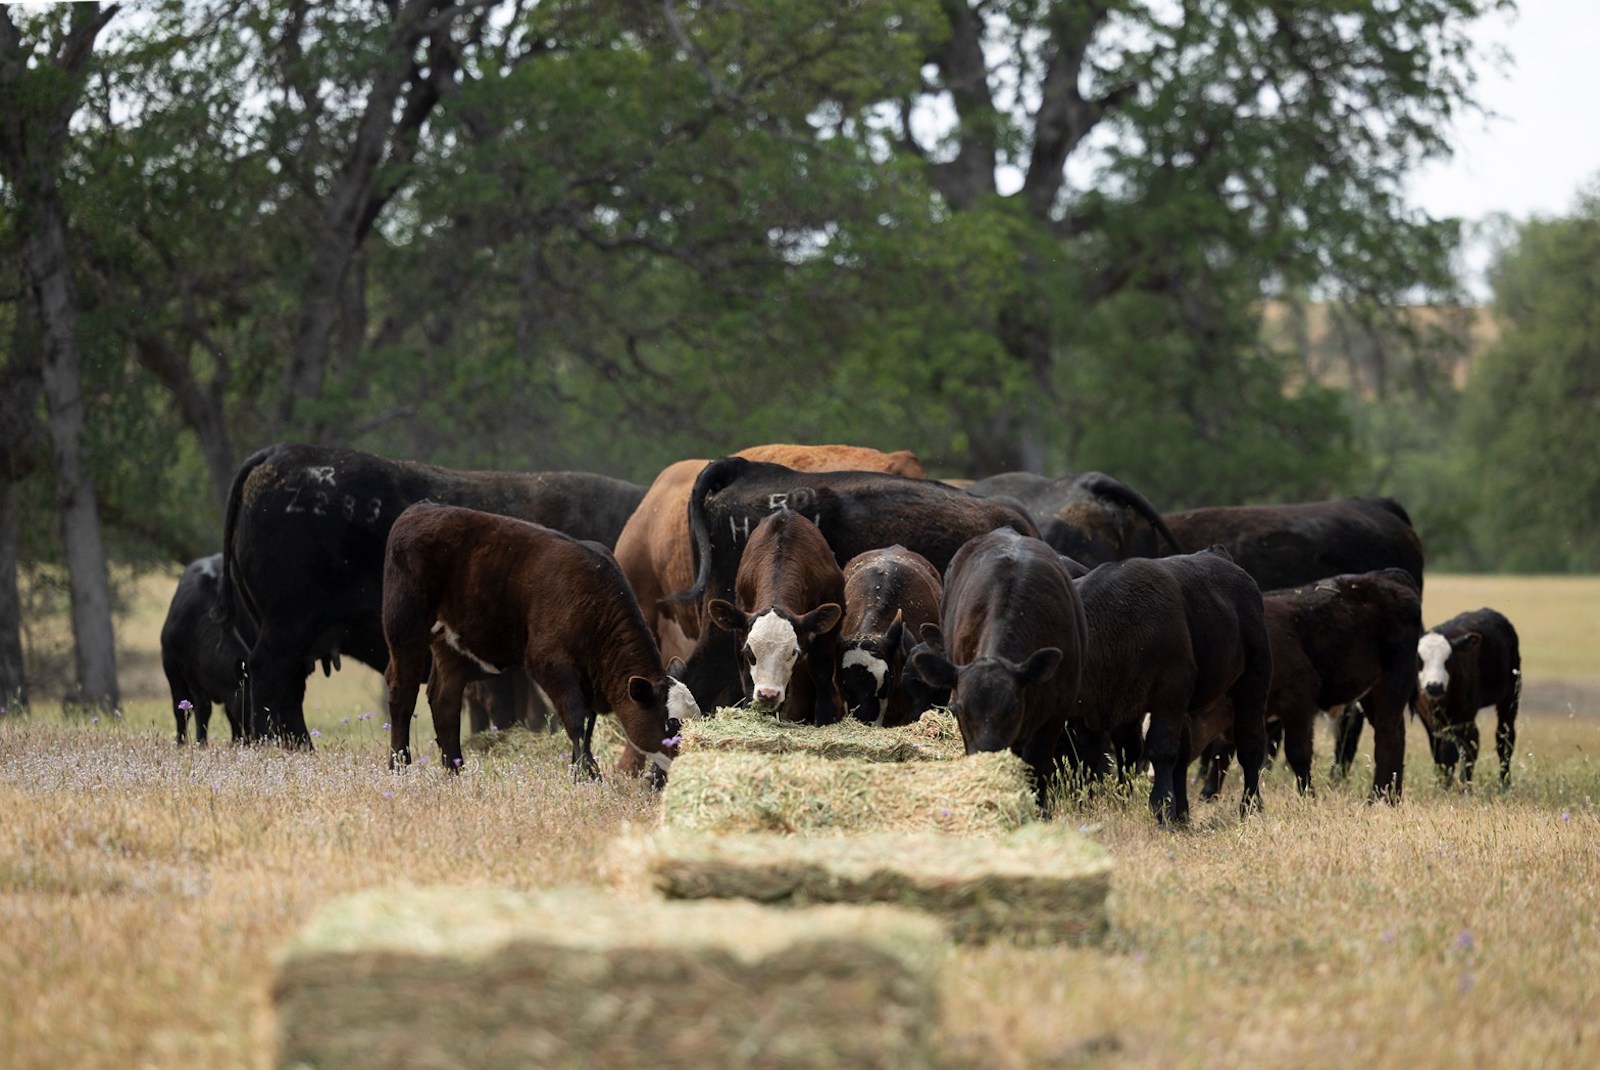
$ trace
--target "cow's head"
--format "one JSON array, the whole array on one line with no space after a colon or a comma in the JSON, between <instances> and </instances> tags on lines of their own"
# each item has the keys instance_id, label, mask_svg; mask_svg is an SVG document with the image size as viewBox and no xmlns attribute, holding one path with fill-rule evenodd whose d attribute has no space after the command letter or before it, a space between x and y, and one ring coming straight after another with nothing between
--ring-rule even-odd
<instances>
[{"instance_id":1,"label":"cow's head","mask_svg":"<svg viewBox=\"0 0 1600 1070\"><path fill-rule=\"evenodd\" d=\"M673 659L666 674L658 682L637 674L629 678L625 708L616 711L629 745L651 764L653 777L658 785L662 784L678 751L681 721L703 716L690 690L675 676L684 668L680 659Z\"/></svg>"},{"instance_id":2,"label":"cow's head","mask_svg":"<svg viewBox=\"0 0 1600 1070\"><path fill-rule=\"evenodd\" d=\"M1060 648L1048 647L1037 650L1021 663L997 656L983 657L967 665L958 667L941 655L928 650L917 651L910 662L918 675L930 686L950 690L950 706L957 719L968 754L1011 749L1019 740L1023 726L1025 689L1050 680L1063 658Z\"/></svg>"},{"instance_id":3,"label":"cow's head","mask_svg":"<svg viewBox=\"0 0 1600 1070\"><path fill-rule=\"evenodd\" d=\"M889 696L903 668L906 646L904 640L905 632L901 613L897 611L891 625L881 634L862 634L849 637L842 642L839 678L839 685L846 709L861 721L881 726L887 710Z\"/></svg>"},{"instance_id":4,"label":"cow's head","mask_svg":"<svg viewBox=\"0 0 1600 1070\"><path fill-rule=\"evenodd\" d=\"M727 600L715 599L709 605L711 620L717 626L741 638L741 678L753 706L760 708L775 708L782 705L795 664L810 648L816 637L834 630L842 619L842 607L835 603L826 603L800 616L780 607L772 607L756 614L746 614Z\"/></svg>"},{"instance_id":5,"label":"cow's head","mask_svg":"<svg viewBox=\"0 0 1600 1070\"><path fill-rule=\"evenodd\" d=\"M1481 642L1482 635L1474 630L1451 638L1439 632L1427 632L1418 640L1418 695L1435 704L1442 702L1447 692L1451 669L1459 655L1472 655Z\"/></svg>"}]
</instances>

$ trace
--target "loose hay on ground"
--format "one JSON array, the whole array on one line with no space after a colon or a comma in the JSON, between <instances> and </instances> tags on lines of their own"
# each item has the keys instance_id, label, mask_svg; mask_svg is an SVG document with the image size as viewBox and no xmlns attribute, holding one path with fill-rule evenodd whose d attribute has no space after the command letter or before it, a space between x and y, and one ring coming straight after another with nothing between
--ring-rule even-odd
<instances>
[{"instance_id":1,"label":"loose hay on ground","mask_svg":"<svg viewBox=\"0 0 1600 1070\"><path fill-rule=\"evenodd\" d=\"M893 728L878 728L849 717L837 724L819 727L800 722L788 722L744 708L724 707L717 710L715 716L685 722L682 727L683 753L708 750L736 750L770 754L800 753L833 759L849 758L875 762L898 762L954 759L964 755L964 745L955 717L947 711L930 711L914 724Z\"/></svg>"},{"instance_id":2,"label":"loose hay on ground","mask_svg":"<svg viewBox=\"0 0 1600 1070\"><path fill-rule=\"evenodd\" d=\"M668 899L734 898L789 905L883 902L924 911L944 921L955 939L969 943L1004 937L1023 944L1094 940L1105 933L1112 863L1105 849L1069 827L1036 823L1000 837L959 837L936 833L879 833L850 836L784 837L763 833L728 835L667 829L616 844L611 866L613 874L625 881L629 870Z\"/></svg>"},{"instance_id":3,"label":"loose hay on ground","mask_svg":"<svg viewBox=\"0 0 1600 1070\"><path fill-rule=\"evenodd\" d=\"M786 832L936 831L953 834L1003 833L1036 819L1038 811L1027 765L1010 752L977 754L948 762L877 763L859 760L832 760L804 754L765 755L734 751L685 753L676 760L663 793L663 824L670 827L711 832Z\"/></svg>"},{"instance_id":4,"label":"loose hay on ground","mask_svg":"<svg viewBox=\"0 0 1600 1070\"><path fill-rule=\"evenodd\" d=\"M360 893L324 908L281 955L274 990L277 1066L327 1068L352 1066L437 1067L900 1067L930 1064L938 965L948 946L937 923L886 907L821 907L789 913L741 903L675 903L626 899L591 889L566 889L530 897L498 889L405 888Z\"/></svg>"}]
</instances>

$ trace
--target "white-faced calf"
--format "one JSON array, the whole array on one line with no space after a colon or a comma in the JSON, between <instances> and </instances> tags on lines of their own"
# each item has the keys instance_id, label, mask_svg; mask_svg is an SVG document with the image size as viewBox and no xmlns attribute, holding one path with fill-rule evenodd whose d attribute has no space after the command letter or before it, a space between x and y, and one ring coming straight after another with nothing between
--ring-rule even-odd
<instances>
[{"instance_id":1,"label":"white-faced calf","mask_svg":"<svg viewBox=\"0 0 1600 1070\"><path fill-rule=\"evenodd\" d=\"M1508 782L1522 682L1519 641L1515 629L1503 615L1488 607L1460 614L1424 633L1417 643L1417 686L1414 707L1427 729L1434 759L1444 780L1452 779L1459 760L1461 781L1470 783L1479 748L1476 712L1489 705L1497 710L1496 745L1502 786Z\"/></svg>"},{"instance_id":2,"label":"white-faced calf","mask_svg":"<svg viewBox=\"0 0 1600 1070\"><path fill-rule=\"evenodd\" d=\"M737 637L740 653L740 679L745 696L755 708L777 710L782 719L808 721L819 726L838 722L843 711L836 678L839 631L845 597L843 574L820 531L809 519L784 509L764 518L751 535L734 582L739 605L713 598L708 607L713 624Z\"/></svg>"}]
</instances>

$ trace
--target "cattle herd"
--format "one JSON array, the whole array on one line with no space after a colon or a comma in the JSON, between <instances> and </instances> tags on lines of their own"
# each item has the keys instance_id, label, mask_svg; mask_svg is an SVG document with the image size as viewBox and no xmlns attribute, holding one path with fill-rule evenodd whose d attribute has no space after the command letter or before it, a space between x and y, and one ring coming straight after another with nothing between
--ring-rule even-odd
<instances>
[{"instance_id":1,"label":"cattle herd","mask_svg":"<svg viewBox=\"0 0 1600 1070\"><path fill-rule=\"evenodd\" d=\"M318 445L278 444L252 454L232 481L220 554L193 562L181 577L160 639L179 741L205 741L212 704L223 705L235 739L312 746L302 707L307 676L351 657L386 674L392 762L409 762L411 718L424 682L445 767L461 765L461 712L501 725L554 713L569 735L575 772L598 773L591 740L598 715L614 715L626 742L620 767L662 779L672 767L680 721L738 703L820 726L851 717L879 727L909 724L935 705L953 711L969 753L1011 749L1033 769L1041 800L1055 777L1149 776L1151 809L1163 823L1188 816L1187 768L1200 759L1208 799L1237 759L1243 780L1241 811L1260 806L1259 773L1279 738L1301 791L1311 792L1312 733L1318 711L1336 716L1334 773L1349 769L1364 723L1374 729L1374 797L1397 801L1402 789L1407 708L1423 722L1440 776L1470 781L1478 752L1477 711L1494 705L1501 783L1508 779L1521 681L1517 633L1500 613L1482 608L1423 631L1423 547L1403 507L1386 497L1162 512L1122 481L1095 471L1057 480L1016 472L977 481L932 481L913 454L842 446L769 445L668 466L649 488L590 473L464 472Z\"/></svg>"}]
</instances>

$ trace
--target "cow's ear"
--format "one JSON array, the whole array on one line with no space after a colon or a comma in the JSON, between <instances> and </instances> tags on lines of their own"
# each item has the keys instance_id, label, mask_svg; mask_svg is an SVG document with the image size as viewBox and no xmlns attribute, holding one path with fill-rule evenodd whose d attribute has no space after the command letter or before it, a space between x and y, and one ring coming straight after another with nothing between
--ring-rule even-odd
<instances>
[{"instance_id":1,"label":"cow's ear","mask_svg":"<svg viewBox=\"0 0 1600 1070\"><path fill-rule=\"evenodd\" d=\"M928 650L922 650L913 655L911 665L918 676L929 686L944 690L953 690L957 683L958 671L955 666L939 654Z\"/></svg>"},{"instance_id":2,"label":"cow's ear","mask_svg":"<svg viewBox=\"0 0 1600 1070\"><path fill-rule=\"evenodd\" d=\"M837 626L842 617L842 608L836 603L825 603L805 615L800 622L804 630L810 634L819 635L827 633Z\"/></svg>"},{"instance_id":3,"label":"cow's ear","mask_svg":"<svg viewBox=\"0 0 1600 1070\"><path fill-rule=\"evenodd\" d=\"M897 610L896 614L892 622L884 634L882 648L886 656L891 656L894 652L902 647L902 642L905 635L901 612Z\"/></svg>"},{"instance_id":4,"label":"cow's ear","mask_svg":"<svg viewBox=\"0 0 1600 1070\"><path fill-rule=\"evenodd\" d=\"M644 677L635 675L630 677L628 683L628 693L631 700L638 706L648 707L661 701L662 694L650 680Z\"/></svg>"},{"instance_id":5,"label":"cow's ear","mask_svg":"<svg viewBox=\"0 0 1600 1070\"><path fill-rule=\"evenodd\" d=\"M1451 640L1451 648L1457 652L1468 652L1477 648L1482 639L1481 633L1476 631L1471 631Z\"/></svg>"},{"instance_id":6,"label":"cow's ear","mask_svg":"<svg viewBox=\"0 0 1600 1070\"><path fill-rule=\"evenodd\" d=\"M669 662L666 668L667 675L677 680L681 681L683 675L686 670L686 665L684 661L681 657L674 656Z\"/></svg>"},{"instance_id":7,"label":"cow's ear","mask_svg":"<svg viewBox=\"0 0 1600 1070\"><path fill-rule=\"evenodd\" d=\"M749 622L747 616L731 603L723 599L714 599L709 604L708 609L713 623L724 630L737 633L748 628Z\"/></svg>"},{"instance_id":8,"label":"cow's ear","mask_svg":"<svg viewBox=\"0 0 1600 1070\"><path fill-rule=\"evenodd\" d=\"M1024 662L1019 666L1018 677L1018 686L1023 688L1045 682L1053 676L1063 658L1060 648L1048 647L1036 651Z\"/></svg>"},{"instance_id":9,"label":"cow's ear","mask_svg":"<svg viewBox=\"0 0 1600 1070\"><path fill-rule=\"evenodd\" d=\"M923 624L919 631L921 641L925 643L936 652L942 652L945 646L943 633L938 624L930 621Z\"/></svg>"}]
</instances>

